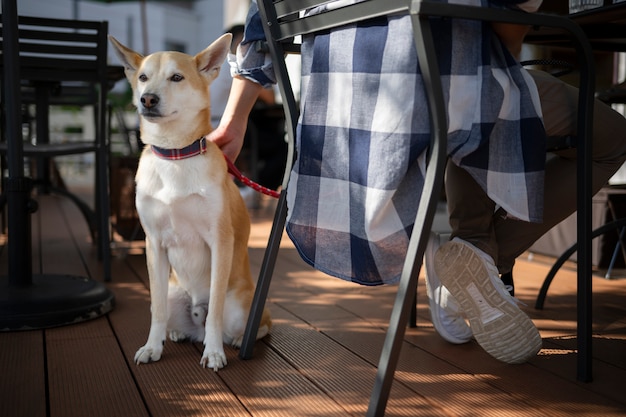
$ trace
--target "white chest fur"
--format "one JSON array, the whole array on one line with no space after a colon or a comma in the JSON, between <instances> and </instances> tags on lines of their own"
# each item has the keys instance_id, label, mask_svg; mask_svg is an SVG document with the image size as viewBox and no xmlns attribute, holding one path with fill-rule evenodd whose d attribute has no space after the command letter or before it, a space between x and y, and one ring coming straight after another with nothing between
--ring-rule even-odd
<instances>
[{"instance_id":1,"label":"white chest fur","mask_svg":"<svg viewBox=\"0 0 626 417\"><path fill-rule=\"evenodd\" d=\"M168 258L173 268L179 272L186 271L196 274L204 274L209 266L211 259L189 259L190 248L205 247L210 250L210 242L219 241L216 237L220 225L217 219L224 220L225 210L224 181L230 181L224 169L217 169L210 164L216 162L212 156L205 154L182 160L173 161L161 159L144 151L136 177L137 185L136 204L139 216L148 237L157 245L166 250Z\"/></svg>"}]
</instances>

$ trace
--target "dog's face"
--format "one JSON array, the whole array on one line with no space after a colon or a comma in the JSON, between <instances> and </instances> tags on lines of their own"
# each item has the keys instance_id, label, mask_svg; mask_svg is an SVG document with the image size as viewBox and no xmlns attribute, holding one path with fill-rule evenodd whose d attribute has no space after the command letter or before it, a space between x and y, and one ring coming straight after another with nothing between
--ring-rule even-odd
<instances>
[{"instance_id":1,"label":"dog's face","mask_svg":"<svg viewBox=\"0 0 626 417\"><path fill-rule=\"evenodd\" d=\"M133 93L133 103L141 116L142 138L159 142L159 137L172 137L172 133L184 136L197 134L197 132L187 132L190 128L206 130L199 135L208 133L210 126L210 106L209 85L216 78L229 50L232 37L230 34L225 34L195 56L177 52L159 52L144 56L128 48L111 36L109 38L117 55L124 66L126 76L132 87ZM166 143L151 143L158 145L171 145Z\"/></svg>"}]
</instances>

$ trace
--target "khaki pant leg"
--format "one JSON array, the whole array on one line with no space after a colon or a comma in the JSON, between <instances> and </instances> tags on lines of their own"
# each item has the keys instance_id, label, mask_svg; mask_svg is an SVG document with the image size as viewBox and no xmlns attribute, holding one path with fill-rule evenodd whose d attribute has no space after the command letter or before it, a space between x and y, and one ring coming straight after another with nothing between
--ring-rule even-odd
<instances>
[{"instance_id":1,"label":"khaki pant leg","mask_svg":"<svg viewBox=\"0 0 626 417\"><path fill-rule=\"evenodd\" d=\"M575 149L558 153L549 157L546 164L544 196L544 215L542 224L530 224L508 219L494 219L499 252L498 264L501 271L507 272L511 269L516 258L551 228L572 214L576 209L576 178L577 170ZM593 123L592 150L592 190L594 194L607 184L609 179L621 166L626 158L626 119L601 101L595 100ZM546 130L549 136L576 134L577 100L578 90L543 72L531 71L539 91Z\"/></svg>"},{"instance_id":2,"label":"khaki pant leg","mask_svg":"<svg viewBox=\"0 0 626 417\"><path fill-rule=\"evenodd\" d=\"M576 208L576 150L568 150L549 156L546 163L544 197L544 218L542 223L530 223L507 218L501 211L494 213L495 206L480 187L473 180L469 174L449 162L446 173L446 189L452 234L470 242L494 257L501 273L508 272L512 269L515 259L551 228L574 212ZM594 116L592 160L592 188L594 193L601 189L626 160L626 119L608 106L596 99L594 107ZM547 136L576 135L576 123L578 90L544 72L530 71L538 87Z\"/></svg>"}]
</instances>

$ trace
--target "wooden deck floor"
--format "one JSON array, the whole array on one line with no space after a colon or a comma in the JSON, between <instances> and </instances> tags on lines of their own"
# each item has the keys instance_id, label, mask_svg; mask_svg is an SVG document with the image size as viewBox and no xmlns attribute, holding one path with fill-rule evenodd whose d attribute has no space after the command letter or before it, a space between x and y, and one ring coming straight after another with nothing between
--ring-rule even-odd
<instances>
[{"instance_id":1,"label":"wooden deck floor","mask_svg":"<svg viewBox=\"0 0 626 417\"><path fill-rule=\"evenodd\" d=\"M268 302L275 323L270 335L257 343L253 360L240 361L236 350L227 348L228 366L216 373L200 367L201 345L167 343L160 362L138 366L133 363L134 352L145 342L149 326L149 295L144 255L130 253L113 259L113 280L109 285L116 298L116 306L108 316L73 325L43 330L0 333L0 416L54 417L217 416L357 416L365 413L395 292L395 286L369 288L346 283L313 270L302 262L288 240L284 239ZM575 272L569 267L561 271L552 285L544 311L533 310L534 300L551 259L531 261L520 259L515 269L516 293L541 331L545 348L527 364L514 366L494 361L474 342L459 347L446 343L434 331L429 318L423 278L418 287L418 328L408 329L387 410L388 416L626 416L626 281L594 278L594 381L586 384L575 381ZM33 216L35 269L51 273L86 275L100 281L100 270L83 221L74 206L65 199L50 196L40 198L40 211ZM253 274L257 275L270 226L266 213L254 215L250 249ZM3 248L0 260L1 272L6 275L7 251Z\"/></svg>"}]
</instances>

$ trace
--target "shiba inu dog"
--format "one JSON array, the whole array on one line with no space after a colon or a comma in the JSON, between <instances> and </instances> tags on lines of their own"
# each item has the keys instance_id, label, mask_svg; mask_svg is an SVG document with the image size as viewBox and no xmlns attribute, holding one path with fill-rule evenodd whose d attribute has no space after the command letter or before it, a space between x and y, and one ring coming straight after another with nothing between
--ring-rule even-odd
<instances>
[{"instance_id":1,"label":"shiba inu dog","mask_svg":"<svg viewBox=\"0 0 626 417\"><path fill-rule=\"evenodd\" d=\"M250 228L249 216L237 187L229 176L225 159L220 149L204 137L211 131L209 85L217 75L230 47L231 35L225 34L195 56L174 52L156 52L145 57L109 37L115 51L125 68L125 74L132 87L134 104L139 113L141 139L146 145L141 155L136 176L136 207L146 235L146 254L151 296L151 326L146 344L137 351L134 359L137 364L160 360L168 333L171 340L178 341L187 339L205 343L200 364L216 371L227 364L223 343L240 347L254 290L250 271L247 246ZM266 336L271 326L270 315L265 310L256 339Z\"/></svg>"}]
</instances>

